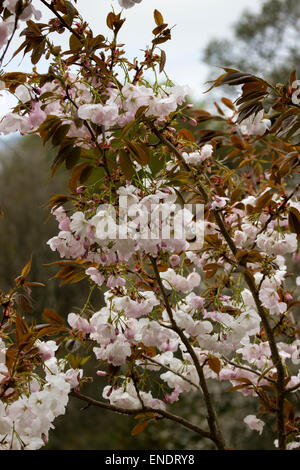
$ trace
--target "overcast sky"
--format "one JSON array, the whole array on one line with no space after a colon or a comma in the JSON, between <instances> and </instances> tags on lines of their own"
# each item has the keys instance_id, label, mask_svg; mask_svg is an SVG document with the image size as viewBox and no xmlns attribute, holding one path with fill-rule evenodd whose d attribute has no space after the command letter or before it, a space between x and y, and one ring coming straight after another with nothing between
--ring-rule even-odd
<instances>
[{"instance_id":1,"label":"overcast sky","mask_svg":"<svg viewBox=\"0 0 300 470\"><path fill-rule=\"evenodd\" d=\"M144 0L134 7L124 11L126 21L119 35L119 40L125 44L128 57L133 58L140 55L140 49L144 48L151 43L152 35L152 30L154 26L153 12L156 8L163 14L165 22L174 27L172 31L172 40L162 46L167 54L166 71L172 80L181 85L190 84L193 98L200 99L206 87L204 84L207 79L208 69L201 61L201 53L211 38L231 37L231 25L236 22L245 10L258 11L263 0ZM78 10L91 26L94 32L109 35L109 31L106 25L106 17L112 6L119 12L120 8L117 0L77 0L77 6ZM7 66L6 71L19 70L30 71L30 58L25 58L20 65L21 54ZM0 98L0 114L3 115L11 104L7 97ZM33 0L34 5L45 13L45 17L49 19L49 15L44 6L40 7L40 0ZM38 69L42 72L46 71L48 66L46 62L41 60L38 65ZM216 69L215 77L218 73Z\"/></svg>"},{"instance_id":2,"label":"overcast sky","mask_svg":"<svg viewBox=\"0 0 300 470\"><path fill-rule=\"evenodd\" d=\"M230 37L231 31L230 27L246 9L253 11L259 11L262 0L142 0L142 2L134 7L125 11L126 21L120 33L120 38L126 45L128 55L134 57L137 53L138 48L142 48L149 43L152 38L151 33L154 25L153 12L157 8L163 15L165 21L171 26L176 25L172 31L172 39L162 46L167 54L167 64L166 69L170 78L180 84L189 84L197 98L205 88L203 85L207 77L208 70L201 61L201 52L210 39L217 37ZM92 27L101 31L105 23L105 13L109 11L111 5L118 8L118 0L78 0L78 8L88 20Z\"/></svg>"}]
</instances>

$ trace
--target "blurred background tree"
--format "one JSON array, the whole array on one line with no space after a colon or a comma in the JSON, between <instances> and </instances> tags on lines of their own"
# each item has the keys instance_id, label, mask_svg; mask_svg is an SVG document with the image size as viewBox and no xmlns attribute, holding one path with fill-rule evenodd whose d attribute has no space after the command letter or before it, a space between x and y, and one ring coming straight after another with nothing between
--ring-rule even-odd
<instances>
[{"instance_id":1,"label":"blurred background tree","mask_svg":"<svg viewBox=\"0 0 300 470\"><path fill-rule=\"evenodd\" d=\"M264 0L258 13L245 12L239 20L233 27L233 39L214 39L209 42L205 49L201 60L214 68L223 66L236 68L245 71L256 74L274 82L285 82L292 71L296 69L299 76L300 66L300 52L299 48L300 30L300 0Z\"/></svg>"}]
</instances>

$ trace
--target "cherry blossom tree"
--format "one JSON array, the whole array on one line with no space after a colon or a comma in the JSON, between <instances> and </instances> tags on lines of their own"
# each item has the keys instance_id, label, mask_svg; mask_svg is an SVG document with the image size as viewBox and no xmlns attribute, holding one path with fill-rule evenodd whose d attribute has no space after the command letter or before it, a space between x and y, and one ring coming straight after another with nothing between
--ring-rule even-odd
<instances>
[{"instance_id":1,"label":"cherry blossom tree","mask_svg":"<svg viewBox=\"0 0 300 470\"><path fill-rule=\"evenodd\" d=\"M107 21L110 37L93 32L77 10L75 0L6 0L1 2L0 46L2 67L8 55L30 54L33 69L27 73L2 71L0 82L3 93L11 93L16 99L16 106L0 121L0 133L36 134L57 150L51 169L53 178L63 164L70 172L69 187L64 194L53 195L48 206L58 223L58 234L48 241L49 249L58 253L56 277L64 284L89 279L90 293L79 313L65 312L62 316L50 308L43 312L44 324L29 323L20 311L30 303L31 290L37 283L29 280L31 260L26 265L8 293L1 292L0 387L0 444L2 449L37 449L43 446L57 416L64 414L69 399L76 398L92 406L130 415L136 419L132 434L140 433L148 426L158 426L162 419L169 420L214 443L217 449L230 449L217 414L210 382L228 382L228 392L242 394L245 400L257 401L257 414L240 417L251 429L262 434L266 425L274 427L274 446L280 450L300 447L299 417L296 412L297 391L300 387L299 354L300 343L297 316L299 279L292 272L292 263L299 262L300 208L299 194L299 106L296 76L293 72L285 84L273 84L253 75L228 68L210 87L242 86L235 104L225 97L216 106L216 114L194 107L187 102L188 87L175 85L165 72L166 55L162 47L171 37L171 30L160 12L155 9L151 44L141 61L128 59L117 36L124 22L123 13L110 12ZM192 421L173 413L170 406L185 394L199 404L199 415ZM90 304L90 294L97 290L104 293L104 307L95 312ZM94 377L85 377L84 366L93 354L99 365ZM69 37L69 49L56 45L57 33ZM49 22L43 22L38 4L43 4L52 14ZM11 39L17 34L24 40L16 51L10 51ZM47 73L38 73L38 64L43 56L50 62ZM96 396L85 395L84 383L93 380ZM119 0L121 7L130 8L142 0ZM106 385L99 396L98 376L105 377Z\"/></svg>"}]
</instances>

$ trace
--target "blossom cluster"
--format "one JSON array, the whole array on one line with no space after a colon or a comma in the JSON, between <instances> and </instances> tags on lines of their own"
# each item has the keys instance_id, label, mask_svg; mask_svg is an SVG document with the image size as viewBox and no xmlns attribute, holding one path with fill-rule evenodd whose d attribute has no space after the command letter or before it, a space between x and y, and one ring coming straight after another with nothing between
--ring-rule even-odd
<instances>
[{"instance_id":1,"label":"blossom cluster","mask_svg":"<svg viewBox=\"0 0 300 470\"><path fill-rule=\"evenodd\" d=\"M164 119L171 113L176 111L179 105L183 104L188 93L188 86L171 86L160 87L155 91L151 86L126 84L119 90L111 83L103 95L104 103L95 103L91 88L92 84L87 83L74 73L67 73L63 78L70 89L68 95L73 101L66 107L66 93L59 80L47 83L36 91L28 84L19 85L13 94L20 104L26 106L27 114L7 113L0 122L0 133L4 135L14 132L19 131L23 134L35 132L50 114L63 118L63 123L70 126L67 136L77 138L79 143L84 146L85 140L90 138L89 132L82 122L87 121L103 127L106 130L116 126L124 126L133 120L138 109L146 106L146 115ZM99 136L99 143L103 138ZM73 121L77 118L76 125ZM109 139L109 134L105 137Z\"/></svg>"},{"instance_id":2,"label":"blossom cluster","mask_svg":"<svg viewBox=\"0 0 300 470\"><path fill-rule=\"evenodd\" d=\"M36 345L43 360L44 378L34 372L23 385L23 391L15 396L16 390L12 387L6 388L0 404L0 450L37 450L47 443L49 436L49 431L54 428L53 422L55 418L65 413L71 389L77 387L79 383L79 379L82 375L82 370L70 368L66 370L66 361L57 359L54 354L58 347L55 341L50 340L46 342L38 341ZM5 363L6 349L5 344L1 339L0 346L0 385L4 386L11 379Z\"/></svg>"}]
</instances>

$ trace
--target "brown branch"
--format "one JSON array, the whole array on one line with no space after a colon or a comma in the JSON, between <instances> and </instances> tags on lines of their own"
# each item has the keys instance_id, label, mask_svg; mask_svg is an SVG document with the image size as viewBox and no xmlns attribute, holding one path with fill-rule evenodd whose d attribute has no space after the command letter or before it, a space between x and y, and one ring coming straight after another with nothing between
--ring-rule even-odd
<instances>
[{"instance_id":1,"label":"brown branch","mask_svg":"<svg viewBox=\"0 0 300 470\"><path fill-rule=\"evenodd\" d=\"M257 232L255 239L251 247L251 249L253 249L256 243L257 236L264 232L267 228L271 221L276 217L285 209L288 202L292 197L296 194L300 187L299 183L294 190L290 193L290 195L285 197L283 202L282 203L274 213L272 213L266 221L262 228Z\"/></svg>"},{"instance_id":2,"label":"brown branch","mask_svg":"<svg viewBox=\"0 0 300 470\"><path fill-rule=\"evenodd\" d=\"M285 384L285 371L280 357L275 338L275 335L271 326L268 320L268 315L259 298L259 292L256 286L254 278L247 268L245 261L240 261L239 265L242 269L243 275L255 302L256 307L266 333L271 352L272 361L277 371L276 389L277 391L277 427L279 447L280 450L286 450L286 440L284 418L284 406ZM236 255L237 251L238 251L219 213L213 210L213 212L216 222L219 227L220 231L227 242L233 254Z\"/></svg>"},{"instance_id":3,"label":"brown branch","mask_svg":"<svg viewBox=\"0 0 300 470\"><path fill-rule=\"evenodd\" d=\"M83 39L80 34L69 25L68 24L64 19L56 10L52 4L48 4L45 0L40 0L49 10L53 12L58 19L59 19L63 26L69 30L74 36L82 42L83 42ZM88 130L91 136L92 140L95 144L98 150L101 152L101 150L96 137L91 127L87 121L83 119L83 122L85 126ZM103 156L103 165L107 174L108 177L111 178L110 172L108 166L106 157L104 151ZM70 102L74 105L77 110L79 108L78 107L72 98L71 98L67 87L66 89L66 95Z\"/></svg>"},{"instance_id":4,"label":"brown branch","mask_svg":"<svg viewBox=\"0 0 300 470\"><path fill-rule=\"evenodd\" d=\"M271 352L272 361L277 371L276 389L277 391L277 425L279 448L281 450L286 450L286 440L284 418L284 406L285 384L285 371L278 350L273 330L268 320L268 315L259 298L259 294L253 277L247 268L245 261L241 261L239 264L242 269L243 275L255 302L256 307L266 333ZM222 219L219 214L213 211L216 221L223 236L227 242L234 256L237 252L237 249L227 230L227 229Z\"/></svg>"},{"instance_id":5,"label":"brown branch","mask_svg":"<svg viewBox=\"0 0 300 470\"><path fill-rule=\"evenodd\" d=\"M191 381L180 373L175 371L169 367L165 365L160 363L160 362L155 360L152 358L145 355L142 355L142 357L146 360L163 368L169 371L175 375L179 376L180 378L188 383L199 390L202 391L200 387L196 384Z\"/></svg>"},{"instance_id":6,"label":"brown branch","mask_svg":"<svg viewBox=\"0 0 300 470\"><path fill-rule=\"evenodd\" d=\"M109 410L117 413L134 416L138 414L148 412L152 412L159 415L164 418L178 423L186 428L191 430L208 439L212 439L210 433L206 431L182 417L173 414L164 410L151 408L146 406L144 408L134 409L128 409L122 408L103 402L99 401L75 391L71 391L70 395L88 403L90 406L94 406Z\"/></svg>"},{"instance_id":7,"label":"brown branch","mask_svg":"<svg viewBox=\"0 0 300 470\"><path fill-rule=\"evenodd\" d=\"M139 388L138 387L138 381L136 377L135 372L133 369L132 372L130 376L133 382L136 393L140 403L143 410L145 409L145 405L142 399Z\"/></svg>"},{"instance_id":8,"label":"brown branch","mask_svg":"<svg viewBox=\"0 0 300 470\"><path fill-rule=\"evenodd\" d=\"M220 428L209 391L207 387L206 381L202 367L200 364L196 354L188 339L183 332L177 325L174 319L172 310L157 267L156 260L150 256L149 257L163 298L165 307L169 316L173 330L176 332L182 341L191 357L197 372L205 403L208 415L207 420L209 426L211 438L215 443L219 450L223 450L226 448L225 441Z\"/></svg>"},{"instance_id":9,"label":"brown branch","mask_svg":"<svg viewBox=\"0 0 300 470\"><path fill-rule=\"evenodd\" d=\"M268 320L266 312L260 301L258 293L253 276L245 269L244 276L253 297L265 331L267 336L271 352L272 361L277 371L276 390L277 388L277 425L279 449L284 451L286 448L286 436L285 432L284 409L285 383L285 372L279 353L276 342L274 333Z\"/></svg>"},{"instance_id":10,"label":"brown branch","mask_svg":"<svg viewBox=\"0 0 300 470\"><path fill-rule=\"evenodd\" d=\"M112 72L115 62L116 49L117 39L117 34L114 30L114 37L112 42L111 53L111 60L109 68L110 72Z\"/></svg>"},{"instance_id":11,"label":"brown branch","mask_svg":"<svg viewBox=\"0 0 300 470\"><path fill-rule=\"evenodd\" d=\"M14 27L12 33L9 39L1 56L0 61L0 66L2 66L3 61L8 50L12 40L14 36L17 29L18 21L19 17L17 14L15 18Z\"/></svg>"}]
</instances>

